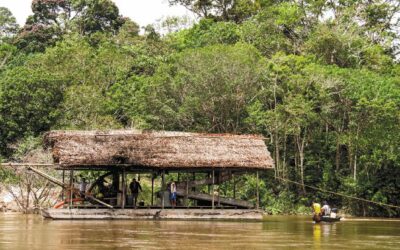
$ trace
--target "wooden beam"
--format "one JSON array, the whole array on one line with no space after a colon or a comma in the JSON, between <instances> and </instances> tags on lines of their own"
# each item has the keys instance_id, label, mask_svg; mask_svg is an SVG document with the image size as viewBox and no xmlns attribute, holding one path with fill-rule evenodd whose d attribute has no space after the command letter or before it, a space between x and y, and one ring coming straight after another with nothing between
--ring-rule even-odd
<instances>
[{"instance_id":1,"label":"wooden beam","mask_svg":"<svg viewBox=\"0 0 400 250\"><path fill-rule=\"evenodd\" d=\"M31 167L28 167L27 169L35 173L51 182L59 186L64 187L66 186L64 182L57 179L56 178L49 175L43 172Z\"/></svg>"},{"instance_id":2,"label":"wooden beam","mask_svg":"<svg viewBox=\"0 0 400 250\"><path fill-rule=\"evenodd\" d=\"M257 170L256 175L256 193L257 197L256 202L256 209L259 209L259 174Z\"/></svg>"},{"instance_id":3,"label":"wooden beam","mask_svg":"<svg viewBox=\"0 0 400 250\"><path fill-rule=\"evenodd\" d=\"M215 177L214 168L212 171L212 209L214 209L214 203L215 199L214 190L214 185Z\"/></svg>"},{"instance_id":4,"label":"wooden beam","mask_svg":"<svg viewBox=\"0 0 400 250\"><path fill-rule=\"evenodd\" d=\"M122 202L121 206L123 210L125 208L126 198L126 174L125 169L123 169L122 174Z\"/></svg>"},{"instance_id":5,"label":"wooden beam","mask_svg":"<svg viewBox=\"0 0 400 250\"><path fill-rule=\"evenodd\" d=\"M220 202L222 205L226 205L238 207L243 208L254 208L254 204L250 202L242 200L240 200L224 197L220 197ZM196 200L208 201L212 201L212 195L205 193L196 192L196 193L189 192L188 197L188 198ZM177 194L180 198L185 196L185 191L181 189L177 190Z\"/></svg>"},{"instance_id":6,"label":"wooden beam","mask_svg":"<svg viewBox=\"0 0 400 250\"><path fill-rule=\"evenodd\" d=\"M195 182L196 180L196 174L194 171L192 174L192 181ZM192 192L196 192L196 186L192 186L191 191ZM197 202L195 199L193 202L194 206L197 206Z\"/></svg>"},{"instance_id":7,"label":"wooden beam","mask_svg":"<svg viewBox=\"0 0 400 250\"><path fill-rule=\"evenodd\" d=\"M100 204L109 208L114 208L114 207L94 197L88 194L86 194L85 197L90 199Z\"/></svg>"},{"instance_id":8,"label":"wooden beam","mask_svg":"<svg viewBox=\"0 0 400 250\"><path fill-rule=\"evenodd\" d=\"M63 170L62 173L62 181L64 184L62 188L62 200L64 200L65 186L65 170Z\"/></svg>"},{"instance_id":9,"label":"wooden beam","mask_svg":"<svg viewBox=\"0 0 400 250\"><path fill-rule=\"evenodd\" d=\"M0 166L7 167L54 167L59 166L56 164L52 164L34 163L0 163Z\"/></svg>"},{"instance_id":10,"label":"wooden beam","mask_svg":"<svg viewBox=\"0 0 400 250\"><path fill-rule=\"evenodd\" d=\"M189 188L192 188L198 186L206 185L210 185L213 183L211 175L209 175L209 177L204 179L188 181ZM232 175L226 172L221 172L220 178L216 178L218 179L214 180L214 184L219 184L229 180L232 178ZM177 183L177 187L182 187L186 186L186 180L185 182ZM192 191L194 191L193 189Z\"/></svg>"},{"instance_id":11,"label":"wooden beam","mask_svg":"<svg viewBox=\"0 0 400 250\"><path fill-rule=\"evenodd\" d=\"M233 198L236 199L236 179L234 174L232 174L233 180Z\"/></svg>"},{"instance_id":12,"label":"wooden beam","mask_svg":"<svg viewBox=\"0 0 400 250\"><path fill-rule=\"evenodd\" d=\"M70 192L70 197L69 208L72 209L73 201L73 188L74 190L73 185L73 170L70 170L70 178L69 182L70 182L69 188Z\"/></svg>"},{"instance_id":13,"label":"wooden beam","mask_svg":"<svg viewBox=\"0 0 400 250\"><path fill-rule=\"evenodd\" d=\"M165 203L164 199L165 185L165 170L163 170L162 173L162 178L161 182L162 181L161 185L162 197L161 196L162 202L162 209L164 209L165 204L163 203Z\"/></svg>"},{"instance_id":14,"label":"wooden beam","mask_svg":"<svg viewBox=\"0 0 400 250\"><path fill-rule=\"evenodd\" d=\"M185 192L185 205L188 206L188 200L189 186L188 175L186 175L186 179Z\"/></svg>"},{"instance_id":15,"label":"wooden beam","mask_svg":"<svg viewBox=\"0 0 400 250\"><path fill-rule=\"evenodd\" d=\"M207 191L209 195L211 192L210 186L211 185L207 184ZM211 179L211 174L209 171L207 174L207 179Z\"/></svg>"},{"instance_id":16,"label":"wooden beam","mask_svg":"<svg viewBox=\"0 0 400 250\"><path fill-rule=\"evenodd\" d=\"M151 188L151 206L153 206L154 202L154 179L155 177L153 172L152 175L151 181L152 179Z\"/></svg>"}]
</instances>

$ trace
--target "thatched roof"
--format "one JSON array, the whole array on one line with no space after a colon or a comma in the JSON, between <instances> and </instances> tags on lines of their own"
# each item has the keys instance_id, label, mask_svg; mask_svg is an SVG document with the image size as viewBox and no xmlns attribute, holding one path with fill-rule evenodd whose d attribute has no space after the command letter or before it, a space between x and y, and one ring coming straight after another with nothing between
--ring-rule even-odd
<instances>
[{"instance_id":1,"label":"thatched roof","mask_svg":"<svg viewBox=\"0 0 400 250\"><path fill-rule=\"evenodd\" d=\"M103 166L127 166L158 169L186 169L209 168L231 168L254 169L266 169L273 168L273 161L261 136L252 135L205 134L178 132L154 132L130 130L115 130L111 131L53 131L45 134L45 144L50 147L53 155L54 162L64 167Z\"/></svg>"}]
</instances>

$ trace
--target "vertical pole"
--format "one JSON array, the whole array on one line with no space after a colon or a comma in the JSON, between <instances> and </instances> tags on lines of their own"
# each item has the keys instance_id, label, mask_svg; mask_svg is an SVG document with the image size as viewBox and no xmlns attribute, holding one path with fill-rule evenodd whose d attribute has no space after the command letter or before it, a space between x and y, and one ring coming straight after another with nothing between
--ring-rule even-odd
<instances>
[{"instance_id":1,"label":"vertical pole","mask_svg":"<svg viewBox=\"0 0 400 250\"><path fill-rule=\"evenodd\" d=\"M153 206L154 202L153 204L154 197L153 199L154 195L154 173L152 173L152 182L151 186L152 184L151 191L151 206Z\"/></svg>"},{"instance_id":2,"label":"vertical pole","mask_svg":"<svg viewBox=\"0 0 400 250\"><path fill-rule=\"evenodd\" d=\"M63 170L62 173L62 181L65 186L65 170ZM65 188L63 185L62 190L62 201L64 201L64 198Z\"/></svg>"},{"instance_id":3,"label":"vertical pole","mask_svg":"<svg viewBox=\"0 0 400 250\"><path fill-rule=\"evenodd\" d=\"M232 174L233 180L233 199L236 199L236 183L235 174L234 173Z\"/></svg>"},{"instance_id":4,"label":"vertical pole","mask_svg":"<svg viewBox=\"0 0 400 250\"><path fill-rule=\"evenodd\" d=\"M215 177L214 168L212 171L212 209L214 209L214 203L215 199L214 192L214 185Z\"/></svg>"},{"instance_id":5,"label":"vertical pole","mask_svg":"<svg viewBox=\"0 0 400 250\"><path fill-rule=\"evenodd\" d=\"M218 196L217 199L218 197L217 206L220 207L220 185L219 183L217 191L218 195Z\"/></svg>"},{"instance_id":6,"label":"vertical pole","mask_svg":"<svg viewBox=\"0 0 400 250\"><path fill-rule=\"evenodd\" d=\"M257 170L256 175L256 188L257 194L256 192L257 198L256 205L256 209L259 209L259 174Z\"/></svg>"},{"instance_id":7,"label":"vertical pole","mask_svg":"<svg viewBox=\"0 0 400 250\"><path fill-rule=\"evenodd\" d=\"M72 201L73 197L73 190L74 192L73 187L73 170L70 170L70 195L69 199L70 198L69 207L71 210L73 203Z\"/></svg>"},{"instance_id":8,"label":"vertical pole","mask_svg":"<svg viewBox=\"0 0 400 250\"><path fill-rule=\"evenodd\" d=\"M209 195L211 191L210 186L211 185L207 184L207 189ZM211 175L208 171L206 178L209 179L211 178Z\"/></svg>"},{"instance_id":9,"label":"vertical pole","mask_svg":"<svg viewBox=\"0 0 400 250\"><path fill-rule=\"evenodd\" d=\"M165 201L164 201L165 185L165 170L163 170L162 173L162 182L161 186L162 196L162 209L164 209L164 205Z\"/></svg>"},{"instance_id":10,"label":"vertical pole","mask_svg":"<svg viewBox=\"0 0 400 250\"><path fill-rule=\"evenodd\" d=\"M118 171L114 171L116 172L113 172L113 180L112 185L115 190L117 190L117 192L116 197L112 197L116 199L115 205L118 206L118 193L120 186L120 176Z\"/></svg>"},{"instance_id":11,"label":"vertical pole","mask_svg":"<svg viewBox=\"0 0 400 250\"><path fill-rule=\"evenodd\" d=\"M222 176L221 175L221 171L219 171L218 176L218 184L219 182L218 189L218 204L217 202L219 208L220 206L220 192L221 180Z\"/></svg>"},{"instance_id":12,"label":"vertical pole","mask_svg":"<svg viewBox=\"0 0 400 250\"><path fill-rule=\"evenodd\" d=\"M192 175L192 180L195 181L196 179L195 172L193 172ZM195 186L193 186L192 189L193 192L197 191L196 190Z\"/></svg>"},{"instance_id":13,"label":"vertical pole","mask_svg":"<svg viewBox=\"0 0 400 250\"><path fill-rule=\"evenodd\" d=\"M193 172L192 175L192 180L195 181L196 179L195 172ZM196 192L196 188L194 184L191 191L193 192ZM193 200L194 206L197 206L197 200Z\"/></svg>"},{"instance_id":14,"label":"vertical pole","mask_svg":"<svg viewBox=\"0 0 400 250\"><path fill-rule=\"evenodd\" d=\"M188 206L188 198L189 187L188 183L189 185L188 180L188 175L186 175L186 184L185 199L185 205Z\"/></svg>"},{"instance_id":15,"label":"vertical pole","mask_svg":"<svg viewBox=\"0 0 400 250\"><path fill-rule=\"evenodd\" d=\"M122 174L122 209L126 208L125 207L126 199L126 174L125 169L124 167Z\"/></svg>"}]
</instances>

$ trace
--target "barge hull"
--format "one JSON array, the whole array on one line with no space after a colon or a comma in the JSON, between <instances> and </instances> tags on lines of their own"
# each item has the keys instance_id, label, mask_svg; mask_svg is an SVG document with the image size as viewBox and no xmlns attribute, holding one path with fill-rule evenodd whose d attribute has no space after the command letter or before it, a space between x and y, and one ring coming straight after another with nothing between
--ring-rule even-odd
<instances>
[{"instance_id":1,"label":"barge hull","mask_svg":"<svg viewBox=\"0 0 400 250\"><path fill-rule=\"evenodd\" d=\"M263 211L259 210L241 209L163 209L43 209L41 212L43 217L45 218L57 220L246 220L261 221L264 215Z\"/></svg>"}]
</instances>

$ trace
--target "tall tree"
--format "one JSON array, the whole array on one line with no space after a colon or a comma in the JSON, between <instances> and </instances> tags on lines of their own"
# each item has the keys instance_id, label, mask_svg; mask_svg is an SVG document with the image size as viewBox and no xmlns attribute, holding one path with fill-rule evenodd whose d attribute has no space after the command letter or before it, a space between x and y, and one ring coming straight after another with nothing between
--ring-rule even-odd
<instances>
[{"instance_id":1,"label":"tall tree","mask_svg":"<svg viewBox=\"0 0 400 250\"><path fill-rule=\"evenodd\" d=\"M33 15L28 18L26 23L19 35L16 43L18 47L29 52L42 51L50 45L61 39L62 35L70 31L75 31L82 35L89 35L98 32L109 32L116 34L121 26L123 25L126 19L122 18L116 5L110 0L34 0L32 3L32 9Z\"/></svg>"},{"instance_id":2,"label":"tall tree","mask_svg":"<svg viewBox=\"0 0 400 250\"><path fill-rule=\"evenodd\" d=\"M19 26L16 21L16 19L13 15L10 10L4 7L0 7L0 42L3 40L8 39L16 34L19 28Z\"/></svg>"},{"instance_id":3,"label":"tall tree","mask_svg":"<svg viewBox=\"0 0 400 250\"><path fill-rule=\"evenodd\" d=\"M16 67L3 74L0 84L0 143L3 153L7 148L7 144L26 135L36 135L40 132L47 130L53 125L60 113L57 109L63 98L63 83L48 72L35 69L29 69L25 67Z\"/></svg>"},{"instance_id":4,"label":"tall tree","mask_svg":"<svg viewBox=\"0 0 400 250\"><path fill-rule=\"evenodd\" d=\"M169 4L174 5L178 4L182 5L199 16L206 18L213 18L217 20L229 21L233 21L240 22L253 15L259 10L261 1L257 0L256 1L250 0L169 0Z\"/></svg>"},{"instance_id":5,"label":"tall tree","mask_svg":"<svg viewBox=\"0 0 400 250\"><path fill-rule=\"evenodd\" d=\"M79 33L84 35L91 34L97 32L110 32L115 34L124 23L125 19L120 16L118 7L110 0L71 0L72 4L72 9L76 14L73 21L77 28Z\"/></svg>"}]
</instances>

